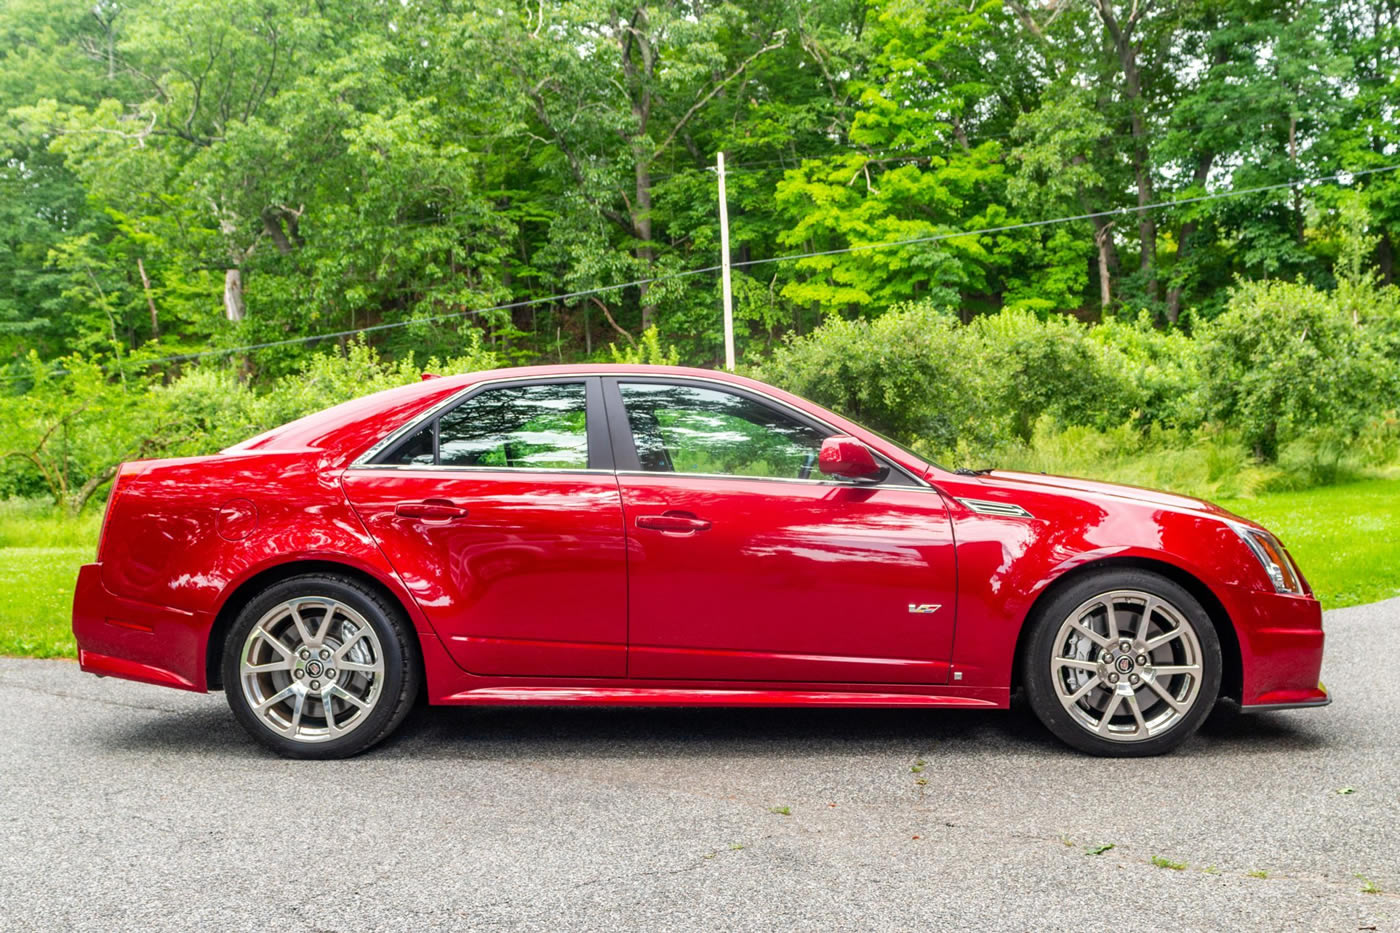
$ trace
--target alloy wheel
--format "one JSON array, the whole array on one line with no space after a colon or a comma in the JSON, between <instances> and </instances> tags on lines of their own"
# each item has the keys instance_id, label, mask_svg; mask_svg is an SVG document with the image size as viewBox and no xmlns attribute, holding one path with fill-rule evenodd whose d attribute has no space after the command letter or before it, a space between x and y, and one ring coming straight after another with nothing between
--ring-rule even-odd
<instances>
[{"instance_id":1,"label":"alloy wheel","mask_svg":"<svg viewBox=\"0 0 1400 933\"><path fill-rule=\"evenodd\" d=\"M1089 733L1106 740L1125 743L1139 742L1159 736L1177 726L1191 711L1200 693L1203 680L1202 648L1196 630L1185 614L1168 600L1145 591L1126 589L1103 593L1086 600L1065 618L1055 637L1049 670L1058 700L1076 724Z\"/></svg>"},{"instance_id":2,"label":"alloy wheel","mask_svg":"<svg viewBox=\"0 0 1400 933\"><path fill-rule=\"evenodd\" d=\"M385 678L383 649L373 627L358 611L331 598L306 597L286 600L265 613L251 628L239 655L239 677L244 699L257 721L280 736L302 743L325 742L340 738L359 728L369 717L381 697Z\"/></svg>"}]
</instances>

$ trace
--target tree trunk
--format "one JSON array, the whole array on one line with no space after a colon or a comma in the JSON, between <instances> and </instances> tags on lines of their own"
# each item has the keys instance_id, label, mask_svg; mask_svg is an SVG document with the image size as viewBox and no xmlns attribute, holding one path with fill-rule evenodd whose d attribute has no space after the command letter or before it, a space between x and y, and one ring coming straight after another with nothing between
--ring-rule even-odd
<instances>
[{"instance_id":1,"label":"tree trunk","mask_svg":"<svg viewBox=\"0 0 1400 933\"><path fill-rule=\"evenodd\" d=\"M227 320L234 322L241 322L245 316L241 270L235 266L226 270L224 293L224 307Z\"/></svg>"},{"instance_id":2,"label":"tree trunk","mask_svg":"<svg viewBox=\"0 0 1400 933\"><path fill-rule=\"evenodd\" d=\"M151 292L151 286L141 257L137 257L138 271L143 285L143 289L148 305L153 339L159 337L158 313Z\"/></svg>"},{"instance_id":3,"label":"tree trunk","mask_svg":"<svg viewBox=\"0 0 1400 933\"><path fill-rule=\"evenodd\" d=\"M1156 299L1158 291L1155 270L1156 224L1149 211L1142 209L1152 202L1152 185L1146 138L1147 131L1144 116L1140 72L1136 59L1138 50L1132 38L1132 34L1144 10L1135 3L1131 14L1125 24L1120 26L1110 6L1110 0L1095 0L1095 5L1105 26L1109 31L1124 79L1126 101L1130 107L1133 144L1133 160L1139 210L1140 265L1149 299Z\"/></svg>"},{"instance_id":4,"label":"tree trunk","mask_svg":"<svg viewBox=\"0 0 1400 933\"><path fill-rule=\"evenodd\" d=\"M1112 252L1111 223L1105 223L1096 230L1095 239L1098 255L1098 267L1100 286L1101 318L1107 315L1110 311L1112 303L1111 283L1113 259Z\"/></svg>"},{"instance_id":5,"label":"tree trunk","mask_svg":"<svg viewBox=\"0 0 1400 933\"><path fill-rule=\"evenodd\" d=\"M1198 225L1195 220L1184 221L1179 229L1176 262L1178 267L1186 260L1190 252L1190 240ZM1175 325L1180 315L1183 285L1179 282L1170 287L1167 297L1166 312L1167 320ZM1204 185L1214 160L1214 153L1203 153L1200 158L1193 178L1195 185Z\"/></svg>"},{"instance_id":6,"label":"tree trunk","mask_svg":"<svg viewBox=\"0 0 1400 933\"><path fill-rule=\"evenodd\" d=\"M270 208L263 211L261 218L266 232L281 255L290 255L293 251L293 247L283 228L282 218L277 211Z\"/></svg>"},{"instance_id":7,"label":"tree trunk","mask_svg":"<svg viewBox=\"0 0 1400 933\"><path fill-rule=\"evenodd\" d=\"M1377 263L1382 283L1386 285L1395 284L1395 254L1389 231L1383 231L1377 246Z\"/></svg>"},{"instance_id":8,"label":"tree trunk","mask_svg":"<svg viewBox=\"0 0 1400 933\"><path fill-rule=\"evenodd\" d=\"M648 161L639 158L636 168L636 185L633 215L635 235L640 242L634 253L644 265L644 275L652 274L655 258L655 250L652 244L651 197L651 177ZM647 300L651 286L644 284L639 287L641 308L641 328L643 333L654 324L655 304Z\"/></svg>"}]
</instances>

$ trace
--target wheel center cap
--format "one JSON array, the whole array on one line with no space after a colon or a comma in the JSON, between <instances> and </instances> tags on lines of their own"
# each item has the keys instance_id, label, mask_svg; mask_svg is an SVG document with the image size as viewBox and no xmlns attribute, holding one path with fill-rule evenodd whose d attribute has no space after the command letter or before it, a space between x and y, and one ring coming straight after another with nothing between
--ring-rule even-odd
<instances>
[{"instance_id":1,"label":"wheel center cap","mask_svg":"<svg viewBox=\"0 0 1400 933\"><path fill-rule=\"evenodd\" d=\"M1134 666L1133 660L1127 656L1120 656L1115 663L1115 667L1119 673L1126 674L1132 671Z\"/></svg>"},{"instance_id":2,"label":"wheel center cap","mask_svg":"<svg viewBox=\"0 0 1400 933\"><path fill-rule=\"evenodd\" d=\"M320 661L316 660L311 660L306 663L305 668L308 675L316 678L322 674L323 667Z\"/></svg>"}]
</instances>

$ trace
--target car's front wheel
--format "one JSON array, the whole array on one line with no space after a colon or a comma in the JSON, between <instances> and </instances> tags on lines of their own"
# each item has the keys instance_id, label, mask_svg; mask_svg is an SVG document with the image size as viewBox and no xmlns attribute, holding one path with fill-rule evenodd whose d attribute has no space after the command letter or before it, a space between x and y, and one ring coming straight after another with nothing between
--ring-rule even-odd
<instances>
[{"instance_id":1,"label":"car's front wheel","mask_svg":"<svg viewBox=\"0 0 1400 933\"><path fill-rule=\"evenodd\" d=\"M399 607L353 578L332 574L296 576L272 585L244 606L230 630L222 663L226 697L236 717L254 738L287 757L327 759L353 756L384 739L403 721L416 696L420 681L415 642Z\"/></svg>"},{"instance_id":2,"label":"car's front wheel","mask_svg":"<svg viewBox=\"0 0 1400 933\"><path fill-rule=\"evenodd\" d=\"M1221 681L1222 655L1216 628L1197 599L1177 583L1145 570L1125 569L1089 574L1058 592L1037 612L1023 664L1023 676L1032 709L1051 732L1070 745L1095 755L1131 757L1160 754L1174 748L1195 732L1215 705Z\"/></svg>"}]
</instances>

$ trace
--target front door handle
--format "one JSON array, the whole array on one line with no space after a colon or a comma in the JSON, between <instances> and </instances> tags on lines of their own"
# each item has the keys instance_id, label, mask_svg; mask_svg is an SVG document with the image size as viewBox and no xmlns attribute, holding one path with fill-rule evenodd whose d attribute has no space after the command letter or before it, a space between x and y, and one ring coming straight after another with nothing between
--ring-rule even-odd
<instances>
[{"instance_id":1,"label":"front door handle","mask_svg":"<svg viewBox=\"0 0 1400 933\"><path fill-rule=\"evenodd\" d=\"M444 499L430 498L425 500L410 502L401 502L396 505L394 511L396 517L418 519L437 522L446 522L468 516L468 509L457 505L450 500Z\"/></svg>"},{"instance_id":2,"label":"front door handle","mask_svg":"<svg viewBox=\"0 0 1400 933\"><path fill-rule=\"evenodd\" d=\"M690 534L711 529L711 522L697 517L691 513L672 510L659 515L641 515L636 518L635 523L638 528L654 530L675 534Z\"/></svg>"}]
</instances>

